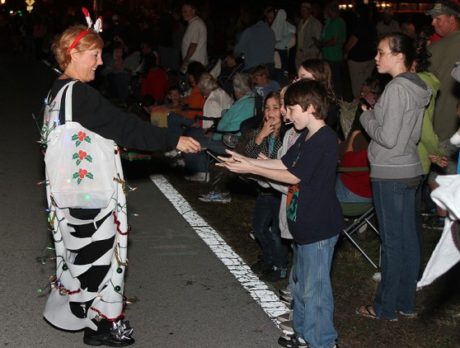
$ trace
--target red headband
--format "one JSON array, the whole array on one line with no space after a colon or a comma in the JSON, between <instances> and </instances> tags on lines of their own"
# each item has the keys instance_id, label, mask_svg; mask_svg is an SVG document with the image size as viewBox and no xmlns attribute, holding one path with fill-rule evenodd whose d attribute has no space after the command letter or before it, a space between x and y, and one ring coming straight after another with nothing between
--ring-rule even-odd
<instances>
[{"instance_id":1,"label":"red headband","mask_svg":"<svg viewBox=\"0 0 460 348\"><path fill-rule=\"evenodd\" d=\"M76 47L80 40L87 35L90 31L90 29L86 29L88 30L81 31L78 35L73 41L72 43L67 50L67 51L69 54L71 50Z\"/></svg>"}]
</instances>

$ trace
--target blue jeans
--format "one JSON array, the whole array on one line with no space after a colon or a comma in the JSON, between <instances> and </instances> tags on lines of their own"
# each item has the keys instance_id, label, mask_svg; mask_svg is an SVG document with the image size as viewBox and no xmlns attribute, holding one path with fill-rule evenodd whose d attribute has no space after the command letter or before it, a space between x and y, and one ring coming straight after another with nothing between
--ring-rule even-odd
<instances>
[{"instance_id":1,"label":"blue jeans","mask_svg":"<svg viewBox=\"0 0 460 348\"><path fill-rule=\"evenodd\" d=\"M295 267L295 281L293 297L293 326L295 333L309 343L313 348L329 348L333 347L338 336L333 323L333 316L334 306L330 274L334 248L338 239L338 235L328 239L309 244L301 245L297 245Z\"/></svg>"},{"instance_id":2,"label":"blue jeans","mask_svg":"<svg viewBox=\"0 0 460 348\"><path fill-rule=\"evenodd\" d=\"M374 202L381 238L381 280L379 284L373 306L378 317L382 319L395 319L397 310L407 313L415 313L416 286L420 260L419 240L416 225L416 210L415 197L417 187L396 181L372 181Z\"/></svg>"},{"instance_id":3,"label":"blue jeans","mask_svg":"<svg viewBox=\"0 0 460 348\"><path fill-rule=\"evenodd\" d=\"M288 244L283 241L280 235L279 222L280 196L276 193L259 193L256 202L253 218L253 231L255 236L261 247L263 255L263 259L266 264L278 267L279 268L287 268L288 260Z\"/></svg>"},{"instance_id":4,"label":"blue jeans","mask_svg":"<svg viewBox=\"0 0 460 348\"><path fill-rule=\"evenodd\" d=\"M346 187L345 186L340 178L340 176L337 176L336 181L336 194L339 201L339 202L344 203L369 203L373 200L371 198L363 197L356 194L352 192Z\"/></svg>"}]
</instances>

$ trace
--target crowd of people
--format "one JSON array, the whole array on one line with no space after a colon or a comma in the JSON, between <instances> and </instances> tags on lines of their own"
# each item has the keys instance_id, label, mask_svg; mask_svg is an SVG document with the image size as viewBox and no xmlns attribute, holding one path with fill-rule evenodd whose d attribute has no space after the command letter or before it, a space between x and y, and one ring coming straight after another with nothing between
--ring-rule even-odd
<instances>
[{"instance_id":1,"label":"crowd of people","mask_svg":"<svg viewBox=\"0 0 460 348\"><path fill-rule=\"evenodd\" d=\"M421 273L423 249L420 215L422 210L436 211L436 206L422 193L436 187L436 175L457 173L458 148L450 143L458 128L459 83L451 77L452 68L460 59L460 4L453 0L439 0L426 14L432 25L416 27L409 21L397 22L389 10L384 11L379 22L375 8L358 2L353 16L343 20L337 1L330 1L322 8L315 2L301 1L296 15L276 6L244 6L220 59L210 59L208 51L214 41L207 22L193 1L183 1L180 10L156 17L158 27L169 31L169 40L160 40L145 18L139 21L135 40L115 13L100 35L96 28L72 25L55 39L51 51L63 73L51 88L51 101L73 81L73 118L87 129L126 148L141 150L163 150L173 166L184 167L185 179L194 182L214 182L212 191L199 197L202 202L229 203L231 199L230 183L249 173L258 190L252 224L252 234L260 246L260 260L250 267L263 281L274 282L289 278L289 284L280 294L293 310L279 318L287 329L278 342L283 347L338 347L338 335L333 322L334 303L330 275L335 247L344 223L340 203L351 202L374 203L381 240L381 279L373 301L356 309L356 314L362 317L388 321L417 317L416 286ZM112 277L125 271L119 250L127 234L120 230L120 204L99 209L58 207L48 192L49 209L60 219L55 229L62 238L55 238L55 244L65 243L57 263L59 273L45 311L46 320L65 330L85 329L84 342L89 345L129 345L133 343L132 330L124 320L123 301L100 301L123 292L123 282L113 287ZM142 106L140 116L144 121L124 111L133 102ZM50 121L57 125L65 123L67 111L62 108L57 117ZM78 269L103 257L105 261L81 273ZM124 206L124 196L120 188L116 201ZM441 220L446 212L437 208L436 219ZM339 172L338 166L361 170ZM82 241L94 235L99 237L89 244ZM65 272L71 273L67 285L63 281ZM40 59L47 52L37 49ZM294 262L289 270L289 252Z\"/></svg>"}]
</instances>

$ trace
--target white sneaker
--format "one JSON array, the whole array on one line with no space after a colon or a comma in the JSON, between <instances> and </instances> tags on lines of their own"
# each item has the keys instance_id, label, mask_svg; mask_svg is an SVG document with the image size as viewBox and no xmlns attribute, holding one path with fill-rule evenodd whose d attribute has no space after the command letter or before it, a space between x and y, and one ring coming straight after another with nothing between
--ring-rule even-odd
<instances>
[{"instance_id":1,"label":"white sneaker","mask_svg":"<svg viewBox=\"0 0 460 348\"><path fill-rule=\"evenodd\" d=\"M185 180L195 182L199 182L208 183L210 179L209 176L209 172L198 172L190 176L184 176Z\"/></svg>"},{"instance_id":2,"label":"white sneaker","mask_svg":"<svg viewBox=\"0 0 460 348\"><path fill-rule=\"evenodd\" d=\"M179 157L180 158L173 158L171 164L172 167L175 168L183 168L185 167L185 163L184 159Z\"/></svg>"},{"instance_id":3,"label":"white sneaker","mask_svg":"<svg viewBox=\"0 0 460 348\"><path fill-rule=\"evenodd\" d=\"M203 202L213 202L222 203L226 204L231 202L231 198L230 193L227 192L223 193L212 191L207 194L200 196L198 199Z\"/></svg>"},{"instance_id":4,"label":"white sneaker","mask_svg":"<svg viewBox=\"0 0 460 348\"><path fill-rule=\"evenodd\" d=\"M277 320L281 323L292 320L292 310L277 316Z\"/></svg>"},{"instance_id":5,"label":"white sneaker","mask_svg":"<svg viewBox=\"0 0 460 348\"><path fill-rule=\"evenodd\" d=\"M280 323L280 327L283 332L289 335L289 334L293 334L294 332L292 325L293 324L292 320L288 320L290 321L287 321Z\"/></svg>"},{"instance_id":6,"label":"white sneaker","mask_svg":"<svg viewBox=\"0 0 460 348\"><path fill-rule=\"evenodd\" d=\"M179 154L177 150L174 149L170 151L164 153L164 156L168 158L174 158L178 156Z\"/></svg>"},{"instance_id":7,"label":"white sneaker","mask_svg":"<svg viewBox=\"0 0 460 348\"><path fill-rule=\"evenodd\" d=\"M381 272L377 272L373 274L372 279L373 280L376 282L380 282L381 280Z\"/></svg>"}]
</instances>

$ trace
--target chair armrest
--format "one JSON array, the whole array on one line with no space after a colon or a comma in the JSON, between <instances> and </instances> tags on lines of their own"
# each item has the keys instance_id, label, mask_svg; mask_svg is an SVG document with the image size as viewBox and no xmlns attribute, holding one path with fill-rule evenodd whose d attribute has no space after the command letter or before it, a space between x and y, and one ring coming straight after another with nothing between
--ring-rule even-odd
<instances>
[{"instance_id":1,"label":"chair armrest","mask_svg":"<svg viewBox=\"0 0 460 348\"><path fill-rule=\"evenodd\" d=\"M371 168L367 167L343 167L339 166L337 169L337 172L340 173L344 173L361 172L369 172Z\"/></svg>"}]
</instances>

